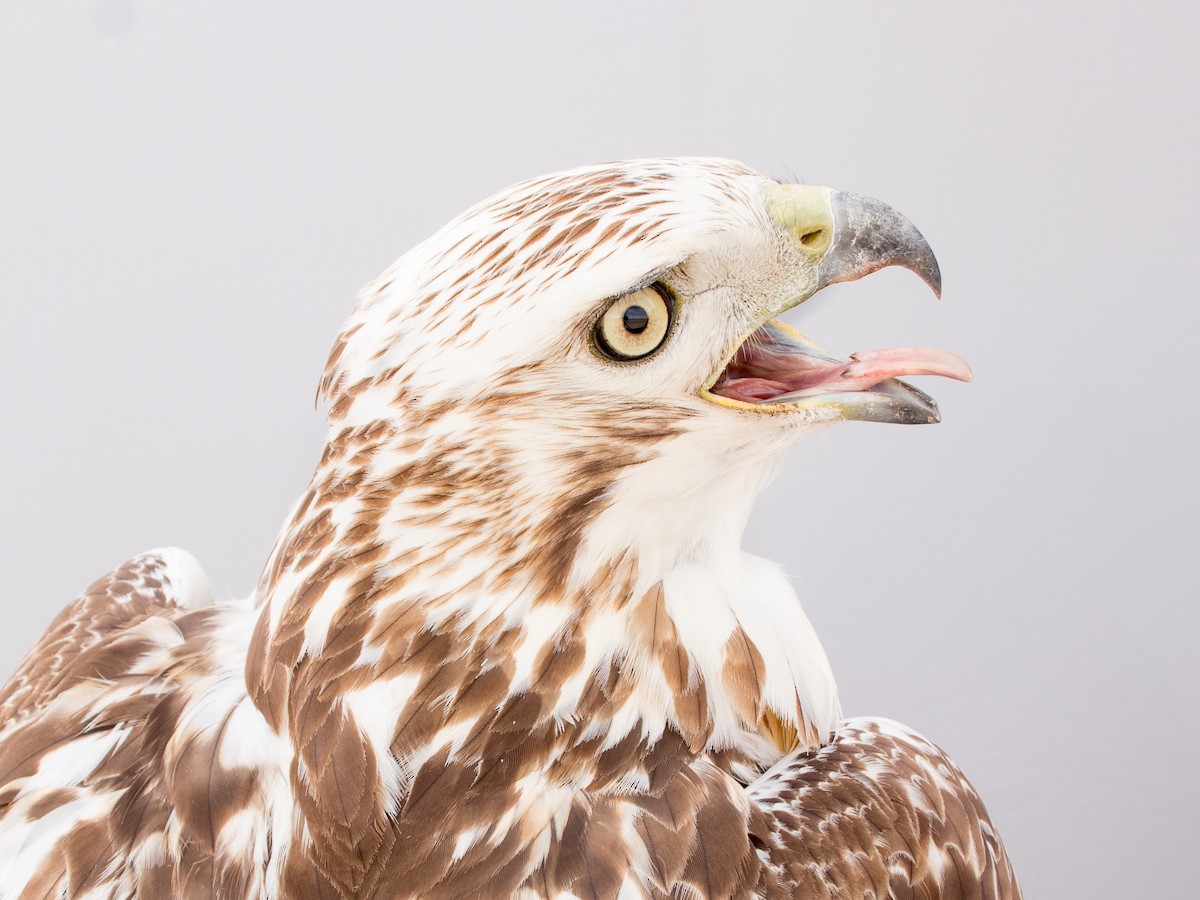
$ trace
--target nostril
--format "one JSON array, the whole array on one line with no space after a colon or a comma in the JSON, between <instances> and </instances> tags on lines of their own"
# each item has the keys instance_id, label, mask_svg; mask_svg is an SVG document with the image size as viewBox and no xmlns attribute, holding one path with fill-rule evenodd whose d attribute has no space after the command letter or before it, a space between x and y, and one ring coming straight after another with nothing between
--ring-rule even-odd
<instances>
[{"instance_id":1,"label":"nostril","mask_svg":"<svg viewBox=\"0 0 1200 900\"><path fill-rule=\"evenodd\" d=\"M799 239L802 244L807 247L813 247L817 245L823 240L825 233L825 229L816 229L802 234Z\"/></svg>"}]
</instances>

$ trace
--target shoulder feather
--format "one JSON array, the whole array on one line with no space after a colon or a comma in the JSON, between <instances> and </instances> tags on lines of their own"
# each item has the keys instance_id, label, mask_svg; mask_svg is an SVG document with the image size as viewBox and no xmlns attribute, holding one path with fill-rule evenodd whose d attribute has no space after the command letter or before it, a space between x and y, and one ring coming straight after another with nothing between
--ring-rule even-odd
<instances>
[{"instance_id":1,"label":"shoulder feather","mask_svg":"<svg viewBox=\"0 0 1200 900\"><path fill-rule=\"evenodd\" d=\"M983 804L970 782L939 747L902 725L888 719L857 719L844 721L831 742L814 753L788 757L748 787L749 796L768 817L770 834L763 836L772 876L784 896L891 898L1018 900L1021 896L1008 856Z\"/></svg>"},{"instance_id":2,"label":"shoulder feather","mask_svg":"<svg viewBox=\"0 0 1200 900\"><path fill-rule=\"evenodd\" d=\"M0 729L33 713L81 678L94 678L104 674L80 665L86 652L101 642L112 642L125 631L148 618L208 605L212 602L212 590L196 558L179 548L159 548L131 558L97 580L56 617L0 692ZM91 653L86 659L94 664Z\"/></svg>"}]
</instances>

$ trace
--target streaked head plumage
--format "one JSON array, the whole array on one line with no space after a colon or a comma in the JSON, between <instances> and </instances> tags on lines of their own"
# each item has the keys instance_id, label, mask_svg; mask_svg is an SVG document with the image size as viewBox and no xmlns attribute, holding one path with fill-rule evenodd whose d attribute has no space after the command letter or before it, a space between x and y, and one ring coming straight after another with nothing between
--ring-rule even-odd
<instances>
[{"instance_id":1,"label":"streaked head plumage","mask_svg":"<svg viewBox=\"0 0 1200 900\"><path fill-rule=\"evenodd\" d=\"M837 361L772 319L831 281L860 276L883 265L907 265L936 286L936 264L916 229L880 203L819 188L781 184L737 162L707 158L647 159L590 166L523 182L467 210L411 251L365 289L332 350L321 390L330 407L333 431L399 421L406 439L430 427L466 454L485 442L519 447L525 476L538 481L523 491L521 472L511 472L513 496L534 502L551 482L570 490L581 459L594 471L599 450L612 465L604 465L606 505L622 505L624 521L651 523L670 544L653 507L665 499L692 496L705 513L688 516L672 504L674 519L690 522L671 557L694 550L701 532L736 541L744 518L755 495L787 448L809 427L845 418L919 422L937 417L931 399L886 377L904 370L905 360L872 363ZM614 326L614 304L632 304L646 290L649 304L665 303L653 344L629 358L609 347L602 329ZM935 374L964 375L952 362Z\"/></svg>"}]
</instances>

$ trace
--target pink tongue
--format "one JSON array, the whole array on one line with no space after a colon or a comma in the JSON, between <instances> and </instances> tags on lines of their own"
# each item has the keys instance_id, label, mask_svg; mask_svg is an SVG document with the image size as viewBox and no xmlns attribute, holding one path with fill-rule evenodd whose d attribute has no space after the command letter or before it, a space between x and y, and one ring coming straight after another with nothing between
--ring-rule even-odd
<instances>
[{"instance_id":1,"label":"pink tongue","mask_svg":"<svg viewBox=\"0 0 1200 900\"><path fill-rule=\"evenodd\" d=\"M772 354L745 366L731 366L729 373L732 377L714 386L715 391L724 396L749 402L767 402L786 395L865 391L890 378L913 375L938 375L969 382L973 376L968 364L956 354L936 348L895 348L857 352L847 361L832 361L810 356Z\"/></svg>"},{"instance_id":2,"label":"pink tongue","mask_svg":"<svg viewBox=\"0 0 1200 900\"><path fill-rule=\"evenodd\" d=\"M972 372L968 364L956 354L937 348L896 348L865 351L852 354L850 363L833 381L836 390L866 390L889 378L910 375L938 375L966 382L972 381Z\"/></svg>"}]
</instances>

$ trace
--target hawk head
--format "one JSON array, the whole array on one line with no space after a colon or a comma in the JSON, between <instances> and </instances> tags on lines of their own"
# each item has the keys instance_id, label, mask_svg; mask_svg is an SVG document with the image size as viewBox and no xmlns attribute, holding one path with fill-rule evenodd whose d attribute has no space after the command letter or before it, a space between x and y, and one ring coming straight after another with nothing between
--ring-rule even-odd
<instances>
[{"instance_id":1,"label":"hawk head","mask_svg":"<svg viewBox=\"0 0 1200 900\"><path fill-rule=\"evenodd\" d=\"M527 181L471 208L407 254L366 290L335 344L322 384L334 431L389 423L455 468L466 491L502 479L509 505L551 511L587 551L579 572L634 553L651 581L681 558L735 549L752 500L788 447L811 427L843 419L904 423L937 422L933 400L894 376L931 373L967 381L971 372L960 358L940 350L880 350L838 360L775 318L833 282L852 280L890 264L910 268L938 292L941 280L933 253L911 222L877 201L824 188L780 183L735 162L698 158L645 160L591 166Z\"/></svg>"}]
</instances>

